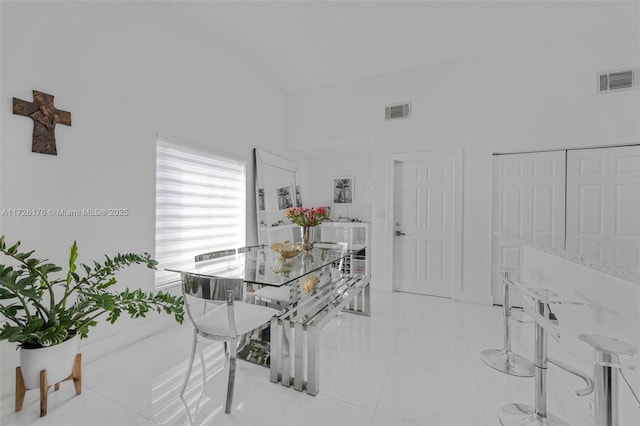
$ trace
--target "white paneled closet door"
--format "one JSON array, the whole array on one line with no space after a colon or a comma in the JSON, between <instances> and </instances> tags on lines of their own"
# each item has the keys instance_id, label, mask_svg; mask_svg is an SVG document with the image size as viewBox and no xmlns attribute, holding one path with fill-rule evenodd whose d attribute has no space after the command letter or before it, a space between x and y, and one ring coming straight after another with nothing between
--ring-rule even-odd
<instances>
[{"instance_id":1,"label":"white paneled closet door","mask_svg":"<svg viewBox=\"0 0 640 426\"><path fill-rule=\"evenodd\" d=\"M492 227L494 234L492 238L492 264L519 267L521 263L521 249L519 245L494 235L496 231L500 233L514 233L548 246L562 246L564 242L565 206L565 176L566 154L564 150L558 151L494 155L493 174ZM502 283L492 274L492 291L494 304L503 304Z\"/></svg>"},{"instance_id":2,"label":"white paneled closet door","mask_svg":"<svg viewBox=\"0 0 640 426\"><path fill-rule=\"evenodd\" d=\"M567 249L576 250L585 256L622 266L637 268L640 262L640 145L632 146L574 150L568 151L567 164L567 227L566 239Z\"/></svg>"}]
</instances>

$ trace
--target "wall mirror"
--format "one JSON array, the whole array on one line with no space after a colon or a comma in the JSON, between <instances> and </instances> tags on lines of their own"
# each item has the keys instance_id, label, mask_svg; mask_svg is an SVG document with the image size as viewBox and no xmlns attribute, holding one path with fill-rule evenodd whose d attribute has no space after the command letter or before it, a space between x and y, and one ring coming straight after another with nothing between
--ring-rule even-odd
<instances>
[{"instance_id":1,"label":"wall mirror","mask_svg":"<svg viewBox=\"0 0 640 426\"><path fill-rule=\"evenodd\" d=\"M270 244L273 231L280 231L286 235L286 231L291 232L292 225L285 217L286 209L297 206L299 197L296 192L296 171L299 167L295 162L256 148L254 150L256 204L258 228L258 240L260 244Z\"/></svg>"}]
</instances>

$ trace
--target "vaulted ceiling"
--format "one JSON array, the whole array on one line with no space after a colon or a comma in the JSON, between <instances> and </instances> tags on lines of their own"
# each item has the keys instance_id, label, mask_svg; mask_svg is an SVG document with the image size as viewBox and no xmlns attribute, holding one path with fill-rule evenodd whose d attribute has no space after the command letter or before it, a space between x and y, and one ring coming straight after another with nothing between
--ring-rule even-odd
<instances>
[{"instance_id":1,"label":"vaulted ceiling","mask_svg":"<svg viewBox=\"0 0 640 426\"><path fill-rule=\"evenodd\" d=\"M605 25L611 28L611 21L622 18L639 20L639 2L605 1L414 1L234 1L172 1L173 15L202 31L205 35L223 40L251 58L285 91L293 91L361 79L417 66L540 43L553 43L568 37L578 37L583 33L597 31Z\"/></svg>"}]
</instances>

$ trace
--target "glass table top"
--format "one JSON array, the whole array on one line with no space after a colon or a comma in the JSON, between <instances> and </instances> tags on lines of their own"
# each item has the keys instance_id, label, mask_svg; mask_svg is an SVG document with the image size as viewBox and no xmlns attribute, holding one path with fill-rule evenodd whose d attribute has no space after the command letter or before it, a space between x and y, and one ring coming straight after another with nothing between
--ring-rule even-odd
<instances>
[{"instance_id":1,"label":"glass table top","mask_svg":"<svg viewBox=\"0 0 640 426\"><path fill-rule=\"evenodd\" d=\"M248 283L279 287L290 283L302 277L340 260L350 255L349 251L345 251L338 247L334 248L316 247L309 253L302 252L290 259L284 260L266 247L264 248L255 248L243 253L235 253L234 249L228 255L198 262L193 261L184 265L165 269L172 272L192 274L209 277L233 279L240 279Z\"/></svg>"}]
</instances>

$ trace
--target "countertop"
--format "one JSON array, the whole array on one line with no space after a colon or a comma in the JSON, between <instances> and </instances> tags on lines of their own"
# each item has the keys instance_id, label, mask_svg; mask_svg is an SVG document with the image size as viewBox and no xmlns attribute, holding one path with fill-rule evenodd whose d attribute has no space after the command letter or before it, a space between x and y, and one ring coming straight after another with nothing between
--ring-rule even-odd
<instances>
[{"instance_id":1,"label":"countertop","mask_svg":"<svg viewBox=\"0 0 640 426\"><path fill-rule=\"evenodd\" d=\"M628 243L629 246L598 243L593 240L570 240L564 241L564 237L556 237L545 233L531 234L526 234L503 232L495 232L495 236L502 239L506 242L508 241L537 249L554 255L575 263L582 265L636 284L640 286L640 259L638 255L640 247L640 241Z\"/></svg>"}]
</instances>

